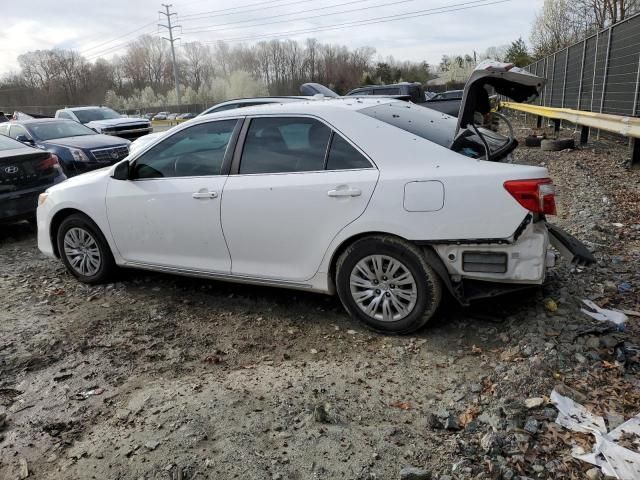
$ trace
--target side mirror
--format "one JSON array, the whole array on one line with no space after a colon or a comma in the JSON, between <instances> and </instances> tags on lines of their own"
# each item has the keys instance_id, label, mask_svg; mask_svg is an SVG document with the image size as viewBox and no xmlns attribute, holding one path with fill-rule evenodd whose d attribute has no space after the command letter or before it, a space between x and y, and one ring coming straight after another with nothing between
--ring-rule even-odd
<instances>
[{"instance_id":1,"label":"side mirror","mask_svg":"<svg viewBox=\"0 0 640 480\"><path fill-rule=\"evenodd\" d=\"M31 139L25 135L18 135L16 138L16 140L22 143L33 145L35 142Z\"/></svg>"},{"instance_id":2,"label":"side mirror","mask_svg":"<svg viewBox=\"0 0 640 480\"><path fill-rule=\"evenodd\" d=\"M130 164L128 160L125 160L117 164L111 176L113 179L120 180L128 180L130 172Z\"/></svg>"}]
</instances>

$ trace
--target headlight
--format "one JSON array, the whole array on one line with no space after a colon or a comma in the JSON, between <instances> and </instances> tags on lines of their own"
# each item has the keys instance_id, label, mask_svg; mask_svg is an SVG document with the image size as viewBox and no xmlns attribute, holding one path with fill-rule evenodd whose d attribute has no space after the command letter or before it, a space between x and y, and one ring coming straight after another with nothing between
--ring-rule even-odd
<instances>
[{"instance_id":1,"label":"headlight","mask_svg":"<svg viewBox=\"0 0 640 480\"><path fill-rule=\"evenodd\" d=\"M90 160L89 159L85 153L81 150L72 148L68 148L72 156L75 161L83 162L87 162Z\"/></svg>"},{"instance_id":2,"label":"headlight","mask_svg":"<svg viewBox=\"0 0 640 480\"><path fill-rule=\"evenodd\" d=\"M45 193L41 193L38 198L38 206L39 206L45 203L49 195L47 192L43 192Z\"/></svg>"}]
</instances>

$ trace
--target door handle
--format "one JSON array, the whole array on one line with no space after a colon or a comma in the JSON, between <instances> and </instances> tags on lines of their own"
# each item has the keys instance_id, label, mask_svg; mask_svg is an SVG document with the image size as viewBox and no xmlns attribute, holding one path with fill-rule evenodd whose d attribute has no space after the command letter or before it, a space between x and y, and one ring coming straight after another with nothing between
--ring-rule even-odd
<instances>
[{"instance_id":1,"label":"door handle","mask_svg":"<svg viewBox=\"0 0 640 480\"><path fill-rule=\"evenodd\" d=\"M339 189L329 190L326 194L330 197L353 197L360 196L362 192L360 189L352 188L346 188L342 189L338 188Z\"/></svg>"},{"instance_id":2,"label":"door handle","mask_svg":"<svg viewBox=\"0 0 640 480\"><path fill-rule=\"evenodd\" d=\"M217 192L211 191L200 191L192 193L192 197L195 199L212 199L217 197L218 196Z\"/></svg>"}]
</instances>

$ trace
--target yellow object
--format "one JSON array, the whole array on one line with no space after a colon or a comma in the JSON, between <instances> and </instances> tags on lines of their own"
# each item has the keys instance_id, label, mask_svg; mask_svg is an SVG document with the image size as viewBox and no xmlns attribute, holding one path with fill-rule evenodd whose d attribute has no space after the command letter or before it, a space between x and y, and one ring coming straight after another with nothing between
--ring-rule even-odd
<instances>
[{"instance_id":1,"label":"yellow object","mask_svg":"<svg viewBox=\"0 0 640 480\"><path fill-rule=\"evenodd\" d=\"M546 310L552 313L556 312L558 310L558 306L556 302L552 299L547 299L544 304Z\"/></svg>"},{"instance_id":2,"label":"yellow object","mask_svg":"<svg viewBox=\"0 0 640 480\"><path fill-rule=\"evenodd\" d=\"M548 118L568 121L576 124L603 130L629 137L640 138L640 118L583 111L565 108L557 108L511 102L500 102L501 107L508 108Z\"/></svg>"}]
</instances>

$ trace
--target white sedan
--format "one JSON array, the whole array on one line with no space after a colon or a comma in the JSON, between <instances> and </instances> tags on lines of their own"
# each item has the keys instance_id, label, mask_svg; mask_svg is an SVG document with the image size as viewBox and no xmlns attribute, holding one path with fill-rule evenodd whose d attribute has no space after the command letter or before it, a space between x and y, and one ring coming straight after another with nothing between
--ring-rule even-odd
<instances>
[{"instance_id":1,"label":"white sedan","mask_svg":"<svg viewBox=\"0 0 640 480\"><path fill-rule=\"evenodd\" d=\"M372 328L392 333L406 333L418 329L434 314L445 288L463 303L472 298L542 283L554 257L548 251L550 236L544 216L555 213L553 188L546 168L497 163L467 157L384 120L379 109L407 109L406 103L385 98L353 99L342 98L284 103L226 111L195 118L115 166L78 176L48 190L38 201L38 247L47 255L60 258L72 274L87 284L110 280L118 266L326 293L336 293L349 313ZM553 233L566 245L575 240L557 232Z\"/></svg>"}]
</instances>

